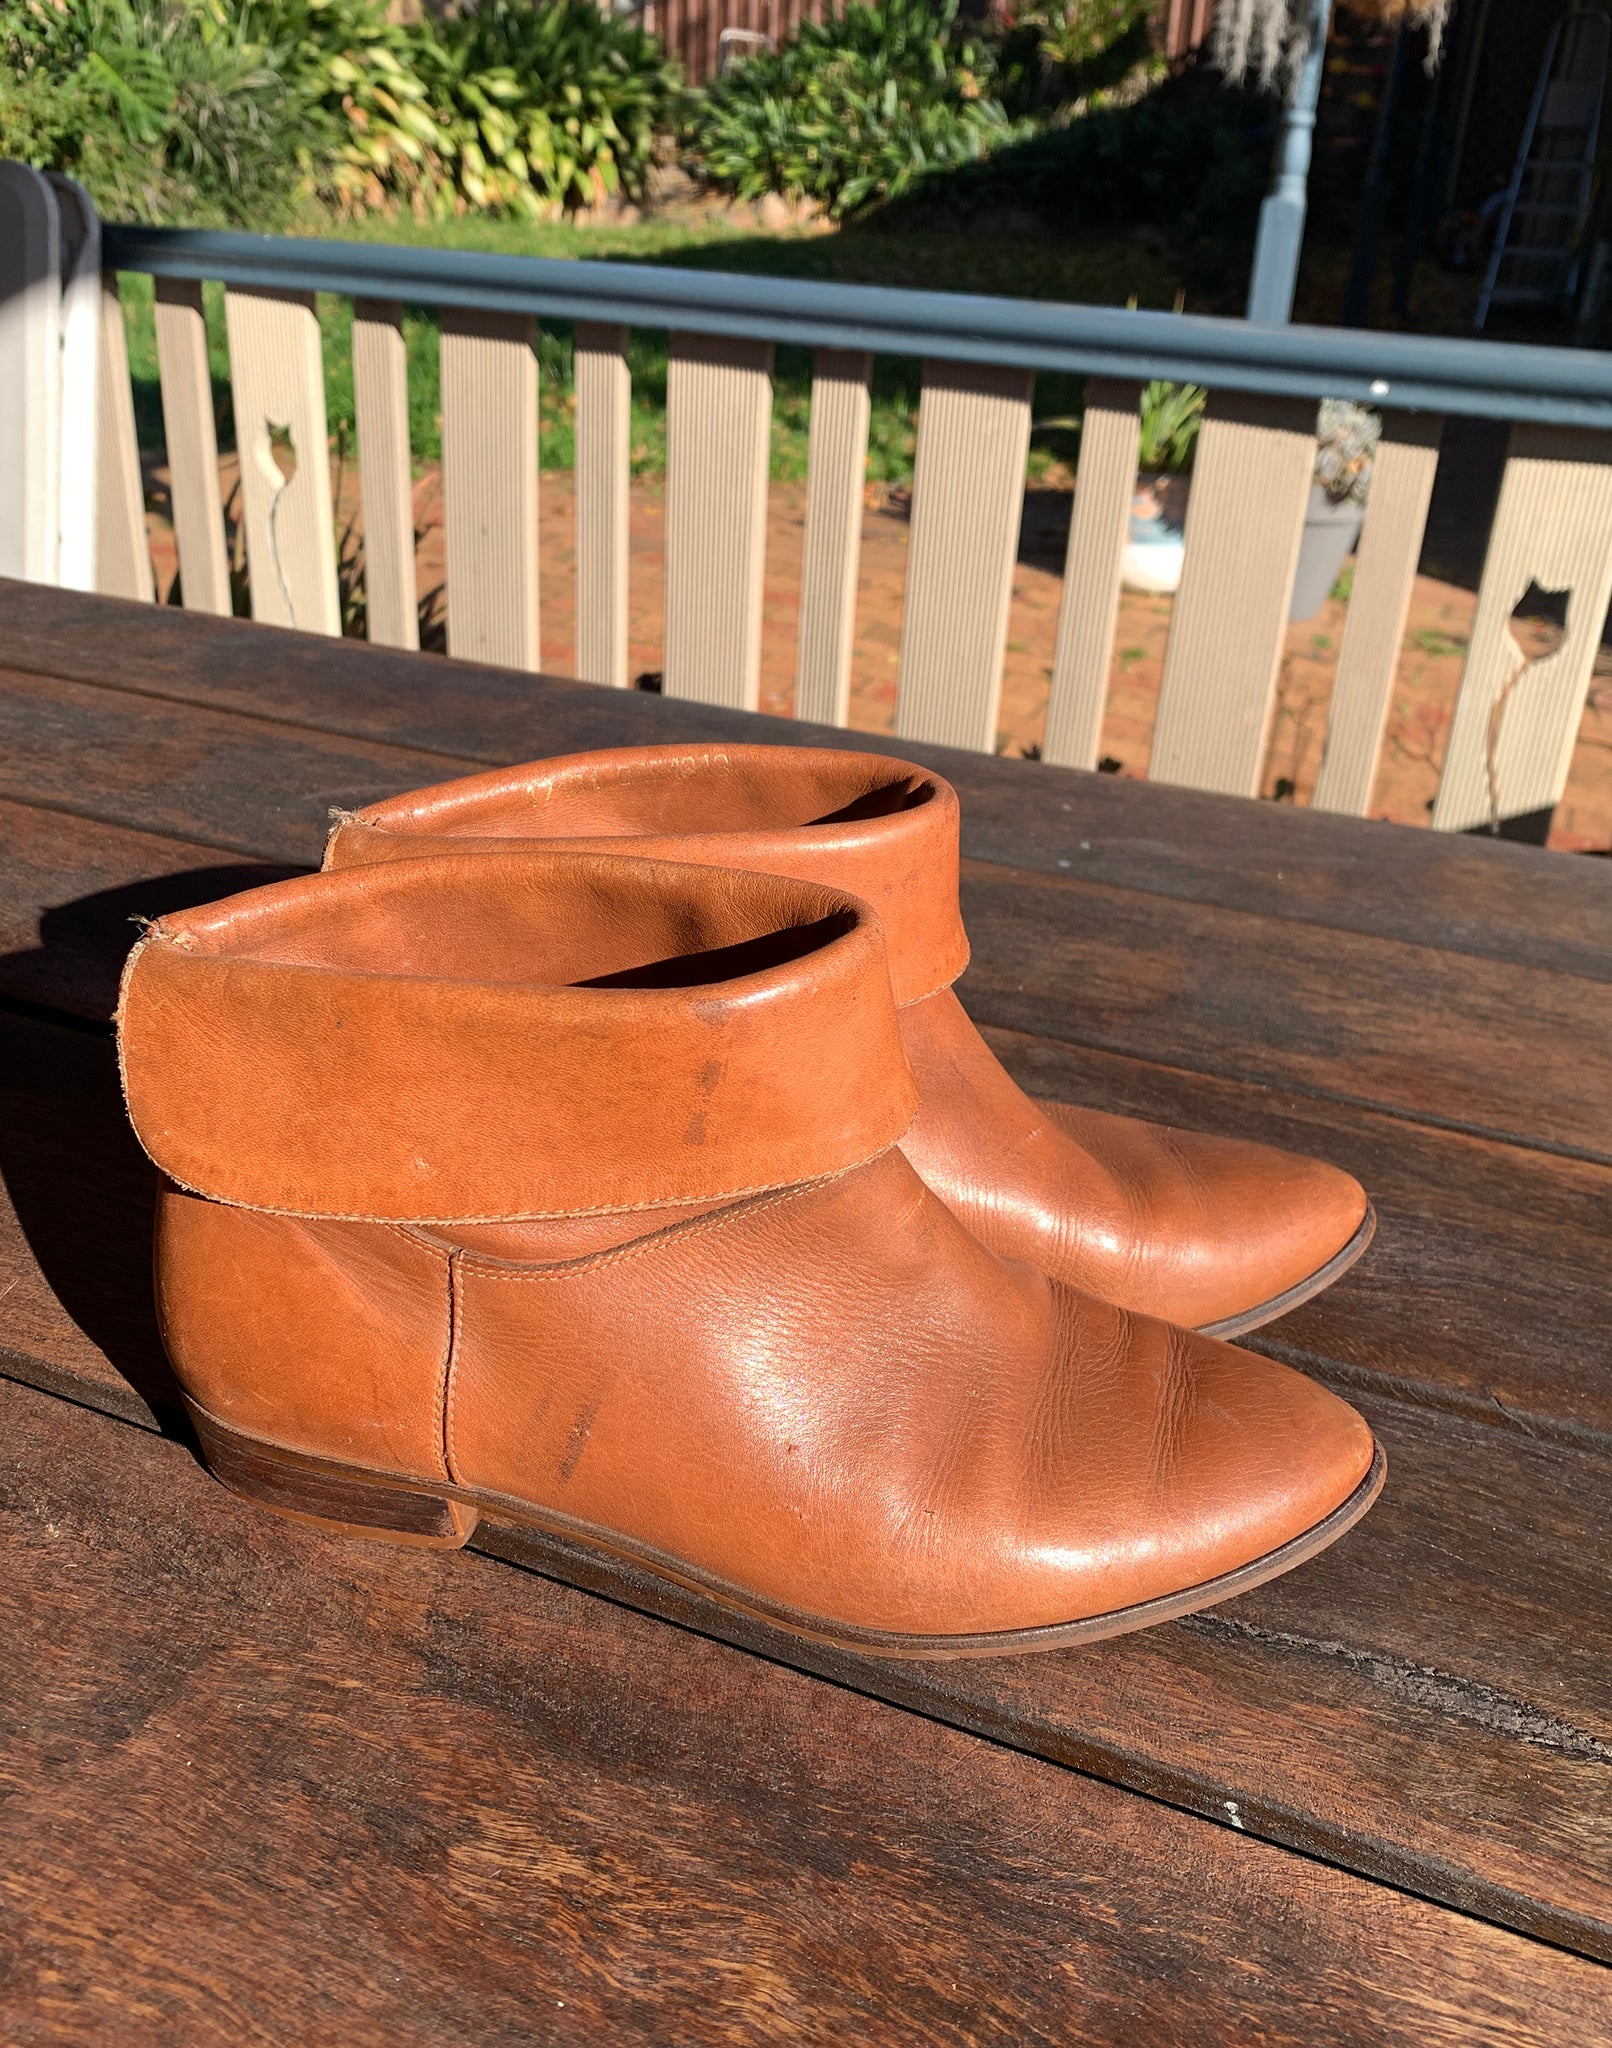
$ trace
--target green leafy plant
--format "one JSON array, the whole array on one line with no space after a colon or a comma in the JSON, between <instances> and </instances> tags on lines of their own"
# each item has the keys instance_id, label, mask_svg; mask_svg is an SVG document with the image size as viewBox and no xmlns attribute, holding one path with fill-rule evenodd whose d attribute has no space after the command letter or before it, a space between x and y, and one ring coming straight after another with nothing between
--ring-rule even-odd
<instances>
[{"instance_id":1,"label":"green leafy plant","mask_svg":"<svg viewBox=\"0 0 1612 2048\"><path fill-rule=\"evenodd\" d=\"M533 215L597 204L610 195L640 193L652 163L656 129L670 116L679 76L654 39L625 18L602 13L592 0L553 0L537 9L508 0L484 0L484 4L437 22L421 49L421 71L443 131L455 202Z\"/></svg>"},{"instance_id":2,"label":"green leafy plant","mask_svg":"<svg viewBox=\"0 0 1612 2048\"><path fill-rule=\"evenodd\" d=\"M286 211L298 181L297 154L307 110L277 46L248 9L229 9L219 0L8 0L0 9L0 41L13 87L0 99L0 148L81 177L104 211L149 219L182 217L271 224Z\"/></svg>"},{"instance_id":3,"label":"green leafy plant","mask_svg":"<svg viewBox=\"0 0 1612 2048\"><path fill-rule=\"evenodd\" d=\"M1166 67L1151 51L1148 36L1149 0L1032 0L1012 11L1003 53L1003 67L1015 80L1003 95L1011 105L1027 97L1033 105L1085 109L1104 104L1123 80L1156 76Z\"/></svg>"},{"instance_id":4,"label":"green leafy plant","mask_svg":"<svg viewBox=\"0 0 1612 2048\"><path fill-rule=\"evenodd\" d=\"M1029 130L1011 120L995 95L996 46L958 19L958 0L884 0L877 6L854 4L820 24L804 23L796 38L777 52L746 58L691 104L682 130L686 159L710 183L750 200L772 191L817 201L836 218L900 192L935 167L972 162Z\"/></svg>"},{"instance_id":5,"label":"green leafy plant","mask_svg":"<svg viewBox=\"0 0 1612 2048\"><path fill-rule=\"evenodd\" d=\"M1140 471L1179 472L1190 466L1205 406L1207 394L1202 386L1155 381L1146 384L1142 395L1138 464Z\"/></svg>"},{"instance_id":6,"label":"green leafy plant","mask_svg":"<svg viewBox=\"0 0 1612 2048\"><path fill-rule=\"evenodd\" d=\"M447 176L448 141L417 62L428 27L410 29L389 19L386 0L260 0L261 10L308 110L307 134L298 154L305 187L339 211L353 213L434 192Z\"/></svg>"}]
</instances>

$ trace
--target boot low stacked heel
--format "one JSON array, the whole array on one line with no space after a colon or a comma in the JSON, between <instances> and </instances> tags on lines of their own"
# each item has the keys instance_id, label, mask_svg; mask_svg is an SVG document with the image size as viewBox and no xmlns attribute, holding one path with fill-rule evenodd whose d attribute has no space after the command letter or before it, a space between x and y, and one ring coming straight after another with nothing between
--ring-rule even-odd
<instances>
[{"instance_id":1,"label":"boot low stacked heel","mask_svg":"<svg viewBox=\"0 0 1612 2048\"><path fill-rule=\"evenodd\" d=\"M406 1546L457 1550L473 1535L479 1517L476 1509L452 1498L422 1490L407 1481L358 1471L241 1435L192 1405L188 1412L207 1467L230 1490L274 1512L337 1535L366 1537Z\"/></svg>"},{"instance_id":2,"label":"boot low stacked heel","mask_svg":"<svg viewBox=\"0 0 1612 2048\"><path fill-rule=\"evenodd\" d=\"M1337 1280L1366 1250L1376 1222L1358 1182L1333 1166L1254 1143L1165 1129L1135 1118L1026 1097L1001 1066L952 993L970 955L959 911L959 804L953 788L933 771L878 755L801 748L718 745L621 749L570 756L469 777L379 803L338 822L325 857L331 869L446 850L504 852L521 845L683 861L787 876L843 890L874 905L885 926L904 1048L919 1087L919 1110L901 1144L920 1176L988 1247L1119 1305L1224 1336L1244 1333L1294 1308Z\"/></svg>"},{"instance_id":3,"label":"boot low stacked heel","mask_svg":"<svg viewBox=\"0 0 1612 2048\"><path fill-rule=\"evenodd\" d=\"M1353 1409L1285 1366L1098 1300L986 1247L926 1185L901 1147L918 1105L879 914L865 902L812 883L697 865L512 849L371 864L279 884L152 925L130 959L119 1004L119 1052L135 1131L162 1173L155 1266L162 1330L211 1469L241 1496L334 1534L452 1549L484 1518L515 1526L587 1584L631 1573L780 1631L881 1654L940 1658L1048 1648L1140 1627L1243 1589L1312 1555L1364 1513L1382 1480L1382 1457Z\"/></svg>"}]
</instances>

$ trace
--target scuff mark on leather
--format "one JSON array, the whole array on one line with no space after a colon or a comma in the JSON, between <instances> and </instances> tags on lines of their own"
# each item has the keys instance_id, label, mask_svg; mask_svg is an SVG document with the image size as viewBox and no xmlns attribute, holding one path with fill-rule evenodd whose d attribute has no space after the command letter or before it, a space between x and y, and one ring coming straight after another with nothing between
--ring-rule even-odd
<instances>
[{"instance_id":1,"label":"scuff mark on leather","mask_svg":"<svg viewBox=\"0 0 1612 2048\"><path fill-rule=\"evenodd\" d=\"M1203 1636L1230 1634L1277 1649L1305 1653L1339 1661L1362 1673L1369 1682L1407 1704L1563 1754L1612 1764L1612 1744L1497 1688L1453 1674L1342 1643L1271 1629L1233 1617L1204 1613L1183 1618L1175 1625Z\"/></svg>"},{"instance_id":2,"label":"scuff mark on leather","mask_svg":"<svg viewBox=\"0 0 1612 2048\"><path fill-rule=\"evenodd\" d=\"M584 1408L578 1415L569 1434L558 1469L558 1478L563 1483L569 1481L576 1471L584 1452L597 1417L599 1404L595 1401Z\"/></svg>"}]
</instances>

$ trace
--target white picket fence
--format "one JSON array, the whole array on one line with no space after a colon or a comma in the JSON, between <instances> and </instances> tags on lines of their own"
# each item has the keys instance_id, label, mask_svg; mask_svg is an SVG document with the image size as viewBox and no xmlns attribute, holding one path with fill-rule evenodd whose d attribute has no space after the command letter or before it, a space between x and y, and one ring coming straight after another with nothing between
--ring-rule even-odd
<instances>
[{"instance_id":1,"label":"white picket fence","mask_svg":"<svg viewBox=\"0 0 1612 2048\"><path fill-rule=\"evenodd\" d=\"M664 684L666 694L755 710L759 694L773 343L756 335L763 304L776 314L780 338L861 320L914 336L957 307L955 330L925 349L895 727L898 737L989 751L995 746L1036 372L1024 358L1068 362L1045 334L1078 318L1102 338L1088 349L1089 382L1042 758L1095 767L1115 640L1144 378L1157 374L1161 332L1173 347L1223 350L1208 360L1212 387L1191 492L1149 773L1156 780L1251 797L1261 784L1316 453L1314 395L1214 383L1215 360L1233 361L1259 334L1236 323L226 237L234 269L224 298L253 615L262 621L336 634L340 625L322 353L312 288L349 290L370 639L399 648L418 644L405 348L398 300L364 295L378 274L441 301L442 461L450 654L535 671L540 661L536 316L499 308L495 297L550 295L544 302L575 318L577 669L582 678L619 687L627 682L629 326L576 316L587 292L604 309L643 307L640 324L670 327ZM1369 806L1439 457L1442 418L1420 393L1494 411L1489 365L1510 365L1517 419L1477 602L1476 621L1431 823L1440 830L1537 815L1563 794L1612 591L1612 417L1605 367L1565 350L1496 351L1495 345L1291 332L1258 343L1305 359L1299 389L1369 389L1382 407L1381 437L1330 705L1317 807L1363 816ZM115 275L97 287L94 215L76 189L12 165L0 167L0 255L10 289L0 310L0 401L8 444L23 451L0 494L0 570L150 600L152 593L128 367ZM796 706L799 717L842 726L847 722L873 352L821 345L814 360ZM219 614L231 609L201 282L156 259L156 335L183 602ZM1546 658L1524 660L1512 615L1529 587L1570 593L1561 643ZM1432 366L1420 386L1412 374L1366 380L1364 351ZM268 263L308 289L241 281L243 265ZM441 279L486 275L490 309ZM1017 361L978 360L986 324ZM275 431L302 453L283 477L271 448ZM1532 364L1555 388L1535 400L1525 378Z\"/></svg>"}]
</instances>

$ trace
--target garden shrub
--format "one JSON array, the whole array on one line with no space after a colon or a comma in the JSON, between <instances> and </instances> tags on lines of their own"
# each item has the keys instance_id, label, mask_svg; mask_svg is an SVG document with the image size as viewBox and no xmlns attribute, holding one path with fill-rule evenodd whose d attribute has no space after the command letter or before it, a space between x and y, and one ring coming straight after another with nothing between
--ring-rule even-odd
<instances>
[{"instance_id":1,"label":"garden shrub","mask_svg":"<svg viewBox=\"0 0 1612 2048\"><path fill-rule=\"evenodd\" d=\"M671 116L678 75L655 40L626 18L601 12L593 0L554 0L535 8L515 0L484 0L482 5L436 23L421 48L422 73L444 129L456 200L475 206L528 211L591 205L619 192L639 194L653 160L654 134Z\"/></svg>"},{"instance_id":2,"label":"garden shrub","mask_svg":"<svg viewBox=\"0 0 1612 2048\"><path fill-rule=\"evenodd\" d=\"M926 177L877 218L891 230L940 225L953 228L1007 213L1032 218L1048 237L1070 241L1098 231L1147 226L1166 235L1186 273L1215 274L1224 267L1226 250L1251 240L1268 178L1273 109L1269 98L1190 78L1169 81L1130 104L1098 108L1060 127L1048 128L980 162Z\"/></svg>"},{"instance_id":3,"label":"garden shrub","mask_svg":"<svg viewBox=\"0 0 1612 2048\"><path fill-rule=\"evenodd\" d=\"M833 217L843 217L875 200L896 195L933 168L971 162L1029 129L1013 123L996 94L997 45L959 18L955 0L883 0L876 6L853 4L821 24L803 23L797 37L776 52L748 57L691 102L682 133L687 161L705 180L748 200L772 191L818 201Z\"/></svg>"},{"instance_id":4,"label":"garden shrub","mask_svg":"<svg viewBox=\"0 0 1612 2048\"><path fill-rule=\"evenodd\" d=\"M654 135L671 122L679 78L657 43L629 21L601 13L592 0L488 0L451 18L406 27L389 21L382 0L0 0L0 152L79 176L109 216L276 226L300 196L352 211L404 202L427 214L483 209L540 216L640 190L653 158Z\"/></svg>"},{"instance_id":5,"label":"garden shrub","mask_svg":"<svg viewBox=\"0 0 1612 2048\"><path fill-rule=\"evenodd\" d=\"M308 110L278 51L247 12L163 0L7 0L0 7L0 55L0 151L80 177L105 212L126 217L273 224L285 213L299 181L298 155Z\"/></svg>"}]
</instances>

